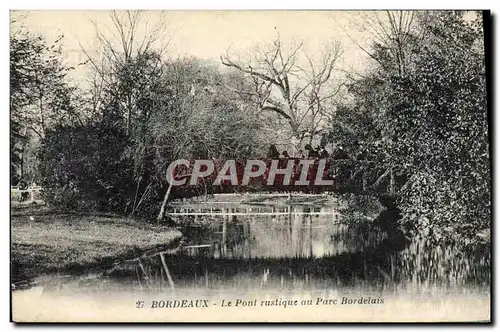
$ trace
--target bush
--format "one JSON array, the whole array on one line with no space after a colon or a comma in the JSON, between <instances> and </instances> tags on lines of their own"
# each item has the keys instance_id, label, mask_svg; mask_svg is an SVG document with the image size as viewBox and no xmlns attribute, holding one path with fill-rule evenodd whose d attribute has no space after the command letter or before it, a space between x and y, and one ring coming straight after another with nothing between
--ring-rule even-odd
<instances>
[{"instance_id":1,"label":"bush","mask_svg":"<svg viewBox=\"0 0 500 332\"><path fill-rule=\"evenodd\" d=\"M39 154L40 164L40 172L44 189L44 199L48 205L67 210L74 210L124 212L133 199L135 184L133 180L132 165L130 161L123 157L128 141L127 135L121 130L114 128L98 128L91 126L72 127L68 126L59 126L48 132L42 142Z\"/></svg>"}]
</instances>

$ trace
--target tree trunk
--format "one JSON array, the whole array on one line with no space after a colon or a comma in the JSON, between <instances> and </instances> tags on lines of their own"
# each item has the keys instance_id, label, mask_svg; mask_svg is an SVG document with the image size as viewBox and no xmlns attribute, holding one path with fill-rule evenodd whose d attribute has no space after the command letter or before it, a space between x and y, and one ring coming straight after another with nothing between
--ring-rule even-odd
<instances>
[{"instance_id":1,"label":"tree trunk","mask_svg":"<svg viewBox=\"0 0 500 332\"><path fill-rule=\"evenodd\" d=\"M130 215L133 215L135 212L139 207L145 198L148 193L149 193L151 185L151 182L146 188L144 192L139 200L139 201L135 207L133 209Z\"/></svg>"},{"instance_id":2,"label":"tree trunk","mask_svg":"<svg viewBox=\"0 0 500 332\"><path fill-rule=\"evenodd\" d=\"M370 186L372 190L377 190L377 188L384 179L390 174L391 170L389 169L388 169Z\"/></svg>"},{"instance_id":3,"label":"tree trunk","mask_svg":"<svg viewBox=\"0 0 500 332\"><path fill-rule=\"evenodd\" d=\"M135 193L134 200L132 208L132 214L134 213L136 206L138 195L139 190L141 181L142 181L142 177L138 177L140 178L138 179Z\"/></svg>"}]
</instances>

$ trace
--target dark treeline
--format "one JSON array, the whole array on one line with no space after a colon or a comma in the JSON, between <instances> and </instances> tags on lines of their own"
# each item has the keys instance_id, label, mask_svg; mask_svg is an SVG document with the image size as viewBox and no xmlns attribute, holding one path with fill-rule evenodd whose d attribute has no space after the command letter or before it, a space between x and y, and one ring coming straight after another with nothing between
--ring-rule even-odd
<instances>
[{"instance_id":1,"label":"dark treeline","mask_svg":"<svg viewBox=\"0 0 500 332\"><path fill-rule=\"evenodd\" d=\"M296 141L294 152L278 146L275 152L292 156L321 151L325 154L340 153L355 159L377 162L379 183L391 177L403 180L398 191L398 204L404 223L411 223L415 229L432 229L435 236L457 235L478 236L490 228L490 174L482 13L447 12L372 12L358 24L374 33L371 48L360 47L372 61L363 73L350 72L340 78L334 74L342 54L340 45L334 41L317 64L306 55L310 67L299 65L302 44L288 46L278 39L257 49L253 58L241 63L229 54L222 56L220 64L193 58L168 59L165 55L165 47L156 45L161 36L158 28L141 40L134 33L144 16L144 12L110 13L120 42L109 39L96 27L99 56L91 56L81 65L88 69L85 87L74 87L67 77L73 69L64 64L60 37L51 43L23 28L12 29L10 40L11 183L35 181L43 186L45 203L64 209L114 212L155 218L170 196L165 171L172 160L206 158L218 160L266 157L271 145Z\"/></svg>"}]
</instances>

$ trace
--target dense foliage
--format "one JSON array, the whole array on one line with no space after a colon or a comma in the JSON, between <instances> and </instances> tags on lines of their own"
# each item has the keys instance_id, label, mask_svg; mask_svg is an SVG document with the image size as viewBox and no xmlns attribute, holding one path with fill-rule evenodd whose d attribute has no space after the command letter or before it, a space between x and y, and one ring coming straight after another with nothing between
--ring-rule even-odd
<instances>
[{"instance_id":1,"label":"dense foliage","mask_svg":"<svg viewBox=\"0 0 500 332\"><path fill-rule=\"evenodd\" d=\"M488 229L490 225L490 188L491 184L486 95L486 81L481 14L472 21L466 20L462 12L438 12L417 15L415 22L416 26L415 32L406 36L404 45L375 43L373 55L377 62L370 75L353 83L350 88L354 101L339 108L337 116L332 125L332 137L352 150L359 148L351 143L356 141L387 167L404 174L407 181L400 190L400 205L406 222L420 231L429 230L438 239L444 236L465 234L473 238L478 231ZM401 47L400 53L405 55L401 66L394 66L398 59L391 57L391 49Z\"/></svg>"},{"instance_id":2,"label":"dense foliage","mask_svg":"<svg viewBox=\"0 0 500 332\"><path fill-rule=\"evenodd\" d=\"M133 182L131 161L122 157L128 144L128 138L122 130L115 128L97 128L90 126L59 126L46 133L39 155L40 171L43 180L42 184L44 188L44 200L50 205L69 210L102 211L124 211L124 208L131 204L130 198L133 194L135 187Z\"/></svg>"}]
</instances>

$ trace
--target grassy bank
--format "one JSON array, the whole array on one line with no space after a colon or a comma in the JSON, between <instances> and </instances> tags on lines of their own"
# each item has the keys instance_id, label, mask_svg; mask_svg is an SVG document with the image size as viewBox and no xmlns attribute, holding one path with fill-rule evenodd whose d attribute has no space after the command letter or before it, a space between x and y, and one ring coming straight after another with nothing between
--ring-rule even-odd
<instances>
[{"instance_id":1,"label":"grassy bank","mask_svg":"<svg viewBox=\"0 0 500 332\"><path fill-rule=\"evenodd\" d=\"M13 206L11 212L11 246L12 280L17 281L32 278L46 273L71 271L75 273L94 268L103 268L111 265L119 258L132 258L148 250L158 247L174 245L180 238L181 234L178 230L159 225L153 225L139 221L111 215L96 215L72 213L64 213L53 211L45 207L33 206Z\"/></svg>"}]
</instances>

